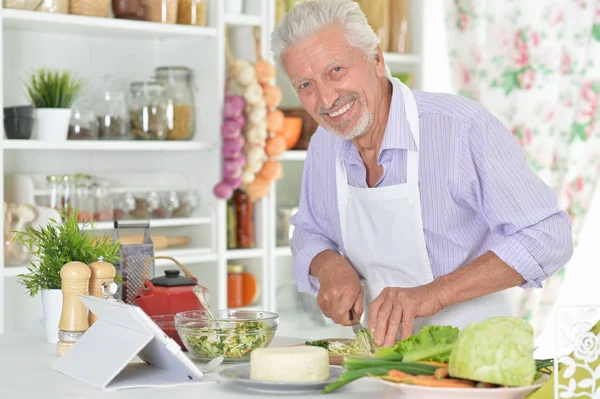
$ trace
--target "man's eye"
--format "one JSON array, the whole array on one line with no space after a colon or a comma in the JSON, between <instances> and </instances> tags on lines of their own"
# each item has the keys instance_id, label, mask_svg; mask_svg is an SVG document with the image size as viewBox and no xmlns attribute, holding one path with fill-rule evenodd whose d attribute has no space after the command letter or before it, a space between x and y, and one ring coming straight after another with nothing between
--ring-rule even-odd
<instances>
[{"instance_id":1,"label":"man's eye","mask_svg":"<svg viewBox=\"0 0 600 399\"><path fill-rule=\"evenodd\" d=\"M301 84L300 87L302 89L306 88L308 87L308 83L306 82L305 82Z\"/></svg>"},{"instance_id":2,"label":"man's eye","mask_svg":"<svg viewBox=\"0 0 600 399\"><path fill-rule=\"evenodd\" d=\"M339 67L334 67L333 70L333 72L337 72L341 71L342 68L338 66Z\"/></svg>"}]
</instances>

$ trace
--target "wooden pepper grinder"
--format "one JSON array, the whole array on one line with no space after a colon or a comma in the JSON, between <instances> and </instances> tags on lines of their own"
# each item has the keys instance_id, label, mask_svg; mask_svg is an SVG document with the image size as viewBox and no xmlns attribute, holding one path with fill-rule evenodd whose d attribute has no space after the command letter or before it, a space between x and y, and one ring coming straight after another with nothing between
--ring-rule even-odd
<instances>
[{"instance_id":1,"label":"wooden pepper grinder","mask_svg":"<svg viewBox=\"0 0 600 399\"><path fill-rule=\"evenodd\" d=\"M111 263L105 262L103 257L101 255L96 262L92 262L89 266L91 272L91 276L89 282L89 295L92 296L103 298L105 297L101 289L102 284L107 281L113 282L116 274L116 269ZM88 322L90 327L96 322L97 316L90 310L88 318Z\"/></svg>"},{"instance_id":2,"label":"wooden pepper grinder","mask_svg":"<svg viewBox=\"0 0 600 399\"><path fill-rule=\"evenodd\" d=\"M79 300L78 295L88 295L89 289L89 282L91 274L90 267L84 263L75 261L66 264L62 267L60 272L61 282L61 288L63 296L63 303L61 316L59 324L57 351L59 357L63 355L83 334L89 327L86 306Z\"/></svg>"}]
</instances>

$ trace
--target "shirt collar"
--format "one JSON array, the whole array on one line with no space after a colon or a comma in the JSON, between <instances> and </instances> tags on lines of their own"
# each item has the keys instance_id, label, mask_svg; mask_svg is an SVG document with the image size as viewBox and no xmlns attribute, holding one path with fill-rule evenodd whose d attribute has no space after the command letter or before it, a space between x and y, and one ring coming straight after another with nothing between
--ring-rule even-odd
<instances>
[{"instance_id":1,"label":"shirt collar","mask_svg":"<svg viewBox=\"0 0 600 399\"><path fill-rule=\"evenodd\" d=\"M389 114L381 148L378 158L381 160L381 156L384 150L393 149L403 149L416 150L416 146L406 117L406 113L404 105L404 100L400 85L396 79L389 79L392 84L392 95ZM336 144L335 150L338 158L349 161L351 163L358 162L362 162L360 154L351 140L345 140L335 136Z\"/></svg>"}]
</instances>

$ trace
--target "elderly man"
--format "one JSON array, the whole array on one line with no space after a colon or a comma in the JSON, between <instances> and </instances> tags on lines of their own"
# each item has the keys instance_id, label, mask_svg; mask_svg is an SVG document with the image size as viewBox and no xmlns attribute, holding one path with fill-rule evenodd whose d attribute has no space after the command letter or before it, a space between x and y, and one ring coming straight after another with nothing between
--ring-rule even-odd
<instances>
[{"instance_id":1,"label":"elderly man","mask_svg":"<svg viewBox=\"0 0 600 399\"><path fill-rule=\"evenodd\" d=\"M349 0L309 0L296 4L272 34L273 53L291 81L304 108L320 125L310 142L303 174L299 211L290 221L295 227L291 244L298 290L315 294L322 312L338 324L352 325L352 309L358 317L368 312L368 323L377 345L390 345L429 324L448 324L463 328L468 324L495 316L514 316L507 289L537 287L566 263L573 253L570 218L558 208L554 192L529 169L519 144L493 115L476 102L455 95L413 92L389 73L377 39L356 2ZM365 295L369 306L363 306Z\"/></svg>"}]
</instances>

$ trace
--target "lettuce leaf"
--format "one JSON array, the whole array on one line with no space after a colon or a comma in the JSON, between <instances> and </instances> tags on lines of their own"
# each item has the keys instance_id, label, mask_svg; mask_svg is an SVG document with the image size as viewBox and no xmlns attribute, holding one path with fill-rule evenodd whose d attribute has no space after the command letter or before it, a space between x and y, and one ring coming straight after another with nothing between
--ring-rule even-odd
<instances>
[{"instance_id":1,"label":"lettuce leaf","mask_svg":"<svg viewBox=\"0 0 600 399\"><path fill-rule=\"evenodd\" d=\"M458 338L460 330L458 328L450 326L430 325L422 328L418 334L413 335L402 341L397 342L395 346L380 348L376 353L376 357L385 357L393 355L401 354L404 362L427 361L433 361L446 363L448 362L455 342Z\"/></svg>"}]
</instances>

